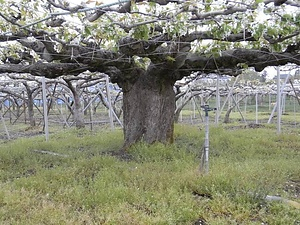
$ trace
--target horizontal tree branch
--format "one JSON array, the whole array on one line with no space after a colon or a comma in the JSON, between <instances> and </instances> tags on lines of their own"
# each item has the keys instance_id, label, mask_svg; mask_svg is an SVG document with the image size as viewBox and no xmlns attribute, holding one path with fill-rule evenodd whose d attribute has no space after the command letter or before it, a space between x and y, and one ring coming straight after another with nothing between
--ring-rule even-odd
<instances>
[{"instance_id":1,"label":"horizontal tree branch","mask_svg":"<svg viewBox=\"0 0 300 225\"><path fill-rule=\"evenodd\" d=\"M268 66L277 66L284 65L288 63L294 63L300 66L300 54L296 53L282 52L281 53L275 52L267 52L258 50L248 49L236 49L222 52L220 56L211 57L209 58L199 54L188 54L184 67L187 69L198 71L205 73L225 71L228 69L235 71L240 69L244 66L254 67L256 71L261 71Z\"/></svg>"},{"instance_id":2,"label":"horizontal tree branch","mask_svg":"<svg viewBox=\"0 0 300 225\"><path fill-rule=\"evenodd\" d=\"M200 13L196 10L193 11L194 16L190 19L195 20L201 20L209 18L211 18L222 15L228 15L233 14L239 12L245 12L249 9L246 7L240 7L228 6L228 8L224 10L221 10L209 12Z\"/></svg>"},{"instance_id":3,"label":"horizontal tree branch","mask_svg":"<svg viewBox=\"0 0 300 225\"><path fill-rule=\"evenodd\" d=\"M77 75L87 70L89 68L85 65L76 63L46 63L38 62L31 65L11 64L4 64L0 65L0 73L27 73L36 76L44 76L48 78L55 78L59 77L63 75Z\"/></svg>"},{"instance_id":4,"label":"horizontal tree branch","mask_svg":"<svg viewBox=\"0 0 300 225\"><path fill-rule=\"evenodd\" d=\"M278 39L269 36L266 34L263 35L266 40L271 44L274 44L279 43L291 38L298 36L300 33L300 31L297 31L289 35L277 38Z\"/></svg>"}]
</instances>

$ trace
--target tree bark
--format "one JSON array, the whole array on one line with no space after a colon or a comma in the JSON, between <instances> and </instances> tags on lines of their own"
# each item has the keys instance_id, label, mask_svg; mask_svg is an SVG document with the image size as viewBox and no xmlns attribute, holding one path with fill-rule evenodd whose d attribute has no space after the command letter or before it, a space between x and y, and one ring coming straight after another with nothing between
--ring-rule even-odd
<instances>
[{"instance_id":1,"label":"tree bark","mask_svg":"<svg viewBox=\"0 0 300 225\"><path fill-rule=\"evenodd\" d=\"M76 125L76 128L80 129L85 127L84 116L83 110L80 98L79 91L80 90L75 90L77 91L72 91L74 103L72 111L74 121Z\"/></svg>"},{"instance_id":2,"label":"tree bark","mask_svg":"<svg viewBox=\"0 0 300 225\"><path fill-rule=\"evenodd\" d=\"M67 86L71 92L73 96L73 104L70 108L71 113L73 116L74 121L76 126L76 128L80 129L85 127L84 116L83 108L81 103L80 96L80 87L76 86L74 87L71 81L66 79L65 78L65 82L67 83Z\"/></svg>"},{"instance_id":3,"label":"tree bark","mask_svg":"<svg viewBox=\"0 0 300 225\"><path fill-rule=\"evenodd\" d=\"M230 123L230 114L235 107L238 106L239 103L246 97L248 96L246 95L242 97L237 101L233 101L233 103L228 105L228 109L225 115L224 119L224 123ZM243 116L241 117L245 120L244 121L246 120L243 118ZM240 114L242 115L241 113Z\"/></svg>"},{"instance_id":4,"label":"tree bark","mask_svg":"<svg viewBox=\"0 0 300 225\"><path fill-rule=\"evenodd\" d=\"M135 82L123 84L122 86L123 90L123 102L124 134L124 149L139 141L143 141L150 144L155 142L172 143L173 141L174 120L175 102L175 93L173 88L174 82L167 78L169 77L153 75L146 72L141 74Z\"/></svg>"},{"instance_id":5,"label":"tree bark","mask_svg":"<svg viewBox=\"0 0 300 225\"><path fill-rule=\"evenodd\" d=\"M230 123L230 114L235 107L236 105L235 104L230 106L229 106L224 118L224 123Z\"/></svg>"},{"instance_id":6,"label":"tree bark","mask_svg":"<svg viewBox=\"0 0 300 225\"><path fill-rule=\"evenodd\" d=\"M30 126L33 127L36 125L35 119L34 116L34 103L32 97L33 96L28 96L27 104L28 108L28 115L30 123Z\"/></svg>"},{"instance_id":7,"label":"tree bark","mask_svg":"<svg viewBox=\"0 0 300 225\"><path fill-rule=\"evenodd\" d=\"M34 105L33 92L27 84L23 83L26 89L27 97L26 104L27 102L28 112L28 119L29 117L30 126L33 127L37 124L36 123L34 115Z\"/></svg>"}]
</instances>

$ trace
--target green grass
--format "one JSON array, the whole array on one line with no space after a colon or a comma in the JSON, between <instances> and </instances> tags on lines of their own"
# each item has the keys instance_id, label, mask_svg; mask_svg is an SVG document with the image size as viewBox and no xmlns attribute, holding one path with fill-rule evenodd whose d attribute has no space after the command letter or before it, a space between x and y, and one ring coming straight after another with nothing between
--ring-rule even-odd
<instances>
[{"instance_id":1,"label":"green grass","mask_svg":"<svg viewBox=\"0 0 300 225\"><path fill-rule=\"evenodd\" d=\"M299 202L299 189L293 188L296 184L300 189L300 138L299 131L290 129L288 134L276 135L276 130L272 125L256 129L237 129L232 126L216 127L212 126L210 130L210 171L208 175L199 174L199 165L204 136L204 132L196 127L176 125L175 144L167 146L160 144L148 145L140 143L132 147L127 154L116 154L122 145L122 131L92 133L84 131L69 130L52 134L49 141L45 142L43 137L23 138L2 144L0 148L0 224L138 224L193 224L200 219L211 225L218 224L296 224L300 222L299 209L281 202L265 202L265 195L279 195L285 198ZM61 154L64 156L38 153L37 151L49 151ZM293 181L293 186L288 184Z\"/></svg>"}]
</instances>

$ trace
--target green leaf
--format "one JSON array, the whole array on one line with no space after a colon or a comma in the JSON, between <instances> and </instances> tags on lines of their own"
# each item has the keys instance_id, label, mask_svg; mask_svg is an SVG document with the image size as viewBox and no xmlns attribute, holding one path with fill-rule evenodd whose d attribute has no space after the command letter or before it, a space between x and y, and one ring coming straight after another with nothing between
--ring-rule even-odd
<instances>
[{"instance_id":1,"label":"green leaf","mask_svg":"<svg viewBox=\"0 0 300 225\"><path fill-rule=\"evenodd\" d=\"M282 51L282 46L278 43L274 44L272 46L274 50L278 52Z\"/></svg>"},{"instance_id":2,"label":"green leaf","mask_svg":"<svg viewBox=\"0 0 300 225\"><path fill-rule=\"evenodd\" d=\"M257 28L258 29L253 30L255 31L254 36L256 39L259 39L262 35L263 34L266 27L264 24L259 24Z\"/></svg>"},{"instance_id":3,"label":"green leaf","mask_svg":"<svg viewBox=\"0 0 300 225\"><path fill-rule=\"evenodd\" d=\"M211 5L210 4L206 4L205 7L205 12L207 12L211 11Z\"/></svg>"},{"instance_id":4,"label":"green leaf","mask_svg":"<svg viewBox=\"0 0 300 225\"><path fill-rule=\"evenodd\" d=\"M147 25L142 25L134 29L133 36L134 38L139 39L148 40L149 38L150 29L149 28Z\"/></svg>"},{"instance_id":5,"label":"green leaf","mask_svg":"<svg viewBox=\"0 0 300 225\"><path fill-rule=\"evenodd\" d=\"M278 31L276 28L272 28L270 26L267 30L267 34L274 37L275 36L277 35Z\"/></svg>"},{"instance_id":6,"label":"green leaf","mask_svg":"<svg viewBox=\"0 0 300 225\"><path fill-rule=\"evenodd\" d=\"M176 61L175 58L174 58L170 56L166 56L166 60L171 62L175 62Z\"/></svg>"},{"instance_id":7,"label":"green leaf","mask_svg":"<svg viewBox=\"0 0 300 225\"><path fill-rule=\"evenodd\" d=\"M285 14L281 17L281 21L283 22L287 22L292 20L293 18L293 16L289 14Z\"/></svg>"},{"instance_id":8,"label":"green leaf","mask_svg":"<svg viewBox=\"0 0 300 225\"><path fill-rule=\"evenodd\" d=\"M248 64L244 63L240 63L238 64L237 65L238 68L248 69Z\"/></svg>"},{"instance_id":9,"label":"green leaf","mask_svg":"<svg viewBox=\"0 0 300 225\"><path fill-rule=\"evenodd\" d=\"M220 51L219 47L212 47L211 52L214 57L216 57L220 56Z\"/></svg>"},{"instance_id":10,"label":"green leaf","mask_svg":"<svg viewBox=\"0 0 300 225\"><path fill-rule=\"evenodd\" d=\"M90 31L89 27L85 26L84 30L86 34L87 35L91 35L91 29Z\"/></svg>"},{"instance_id":11,"label":"green leaf","mask_svg":"<svg viewBox=\"0 0 300 225\"><path fill-rule=\"evenodd\" d=\"M255 0L255 3L258 4L263 2L263 0Z\"/></svg>"}]
</instances>

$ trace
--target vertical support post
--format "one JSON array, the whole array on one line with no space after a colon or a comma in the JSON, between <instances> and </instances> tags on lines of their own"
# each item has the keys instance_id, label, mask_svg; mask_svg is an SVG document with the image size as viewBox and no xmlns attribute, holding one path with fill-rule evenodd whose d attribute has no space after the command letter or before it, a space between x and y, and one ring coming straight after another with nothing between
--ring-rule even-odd
<instances>
[{"instance_id":1,"label":"vertical support post","mask_svg":"<svg viewBox=\"0 0 300 225\"><path fill-rule=\"evenodd\" d=\"M255 103L256 107L255 110L256 108L255 119L255 123L258 124L258 93L256 93L255 96Z\"/></svg>"},{"instance_id":2,"label":"vertical support post","mask_svg":"<svg viewBox=\"0 0 300 225\"><path fill-rule=\"evenodd\" d=\"M192 101L193 113L193 119L197 118L196 117L196 107L194 97L192 97Z\"/></svg>"},{"instance_id":3,"label":"vertical support post","mask_svg":"<svg viewBox=\"0 0 300 225\"><path fill-rule=\"evenodd\" d=\"M268 121L268 123L271 123L271 121L273 117L276 110L279 106L281 109L280 103L279 105L277 101L280 100L281 102L281 96L283 93L283 91L285 87L287 82L288 82L290 74L289 73L285 80L285 81L281 88L280 85L280 80L277 79L277 93L276 102L274 106ZM277 77L280 76L280 72L279 67L277 73ZM279 95L278 93L279 91ZM279 100L278 98L279 96Z\"/></svg>"},{"instance_id":4,"label":"vertical support post","mask_svg":"<svg viewBox=\"0 0 300 225\"><path fill-rule=\"evenodd\" d=\"M10 120L10 124L12 124L12 119L11 106L11 100L10 98L8 102L9 116ZM26 113L25 108L24 110L25 115ZM25 123L26 125L26 122Z\"/></svg>"},{"instance_id":5,"label":"vertical support post","mask_svg":"<svg viewBox=\"0 0 300 225\"><path fill-rule=\"evenodd\" d=\"M0 118L4 127L8 140L10 140L10 135L7 128L5 121L1 113L0 114Z\"/></svg>"},{"instance_id":6,"label":"vertical support post","mask_svg":"<svg viewBox=\"0 0 300 225\"><path fill-rule=\"evenodd\" d=\"M294 119L295 123L294 121L294 127L296 128L297 123L296 116L296 98L298 98L296 94L294 99L293 97L293 109Z\"/></svg>"},{"instance_id":7,"label":"vertical support post","mask_svg":"<svg viewBox=\"0 0 300 225\"><path fill-rule=\"evenodd\" d=\"M183 120L182 110L181 109L179 117L179 121L182 122ZM184 104L183 103L183 100L181 96L180 98L180 105Z\"/></svg>"},{"instance_id":8,"label":"vertical support post","mask_svg":"<svg viewBox=\"0 0 300 225\"><path fill-rule=\"evenodd\" d=\"M285 109L286 103L286 93L283 93L282 98L282 102L281 113L285 113L285 111L286 107Z\"/></svg>"},{"instance_id":9,"label":"vertical support post","mask_svg":"<svg viewBox=\"0 0 300 225\"><path fill-rule=\"evenodd\" d=\"M208 174L209 170L209 119L208 112L214 110L216 110L216 108L209 108L209 105L203 105L205 106L201 106L205 112L205 135L204 146L203 151L202 158L200 166L200 172L205 173L203 174Z\"/></svg>"},{"instance_id":10,"label":"vertical support post","mask_svg":"<svg viewBox=\"0 0 300 225\"><path fill-rule=\"evenodd\" d=\"M220 83L220 78L218 73L217 75L217 83L216 87L217 85L216 90L216 111L217 113L215 115L215 124L218 124L219 122L219 118L220 102L220 91L219 87Z\"/></svg>"},{"instance_id":11,"label":"vertical support post","mask_svg":"<svg viewBox=\"0 0 300 225\"><path fill-rule=\"evenodd\" d=\"M247 110L247 106L248 98L248 94L245 98L244 103L244 113L246 116Z\"/></svg>"},{"instance_id":12,"label":"vertical support post","mask_svg":"<svg viewBox=\"0 0 300 225\"><path fill-rule=\"evenodd\" d=\"M280 81L280 69L278 65L277 70L277 101L276 99L277 105L277 134L280 134L281 132L281 98Z\"/></svg>"},{"instance_id":13,"label":"vertical support post","mask_svg":"<svg viewBox=\"0 0 300 225\"><path fill-rule=\"evenodd\" d=\"M65 118L62 107L63 102L62 101L59 107L60 107L60 114L65 122ZM63 124L63 126L64 126L64 125Z\"/></svg>"},{"instance_id":14,"label":"vertical support post","mask_svg":"<svg viewBox=\"0 0 300 225\"><path fill-rule=\"evenodd\" d=\"M92 104L90 104L89 106L89 110L90 124L90 128L92 132L93 129L93 115L92 108Z\"/></svg>"},{"instance_id":15,"label":"vertical support post","mask_svg":"<svg viewBox=\"0 0 300 225\"><path fill-rule=\"evenodd\" d=\"M42 80L42 90L43 106L44 121L45 137L46 141L50 140L49 139L49 135L48 118L47 102L46 95L46 89L45 78L43 75Z\"/></svg>"},{"instance_id":16,"label":"vertical support post","mask_svg":"<svg viewBox=\"0 0 300 225\"><path fill-rule=\"evenodd\" d=\"M109 117L110 125L111 129L114 129L113 114L113 112L111 100L111 95L109 87L109 78L110 77L106 76L106 91L107 97L109 108Z\"/></svg>"},{"instance_id":17,"label":"vertical support post","mask_svg":"<svg viewBox=\"0 0 300 225\"><path fill-rule=\"evenodd\" d=\"M204 170L205 174L208 174L209 170L209 121L208 110L205 110L205 134L204 151Z\"/></svg>"},{"instance_id":18,"label":"vertical support post","mask_svg":"<svg viewBox=\"0 0 300 225\"><path fill-rule=\"evenodd\" d=\"M26 104L25 99L26 99L24 91L22 93L23 100L24 114L24 123L27 124L26 108Z\"/></svg>"},{"instance_id":19,"label":"vertical support post","mask_svg":"<svg viewBox=\"0 0 300 225\"><path fill-rule=\"evenodd\" d=\"M268 101L269 99L269 112L271 109L271 93L269 93L268 96L269 96Z\"/></svg>"},{"instance_id":20,"label":"vertical support post","mask_svg":"<svg viewBox=\"0 0 300 225\"><path fill-rule=\"evenodd\" d=\"M217 113L218 115L218 120L220 116L222 111L223 111L224 108L228 100L231 99L231 96L234 88L238 80L239 76L238 75L235 79L235 80L230 90L229 91L227 96L221 108Z\"/></svg>"}]
</instances>

